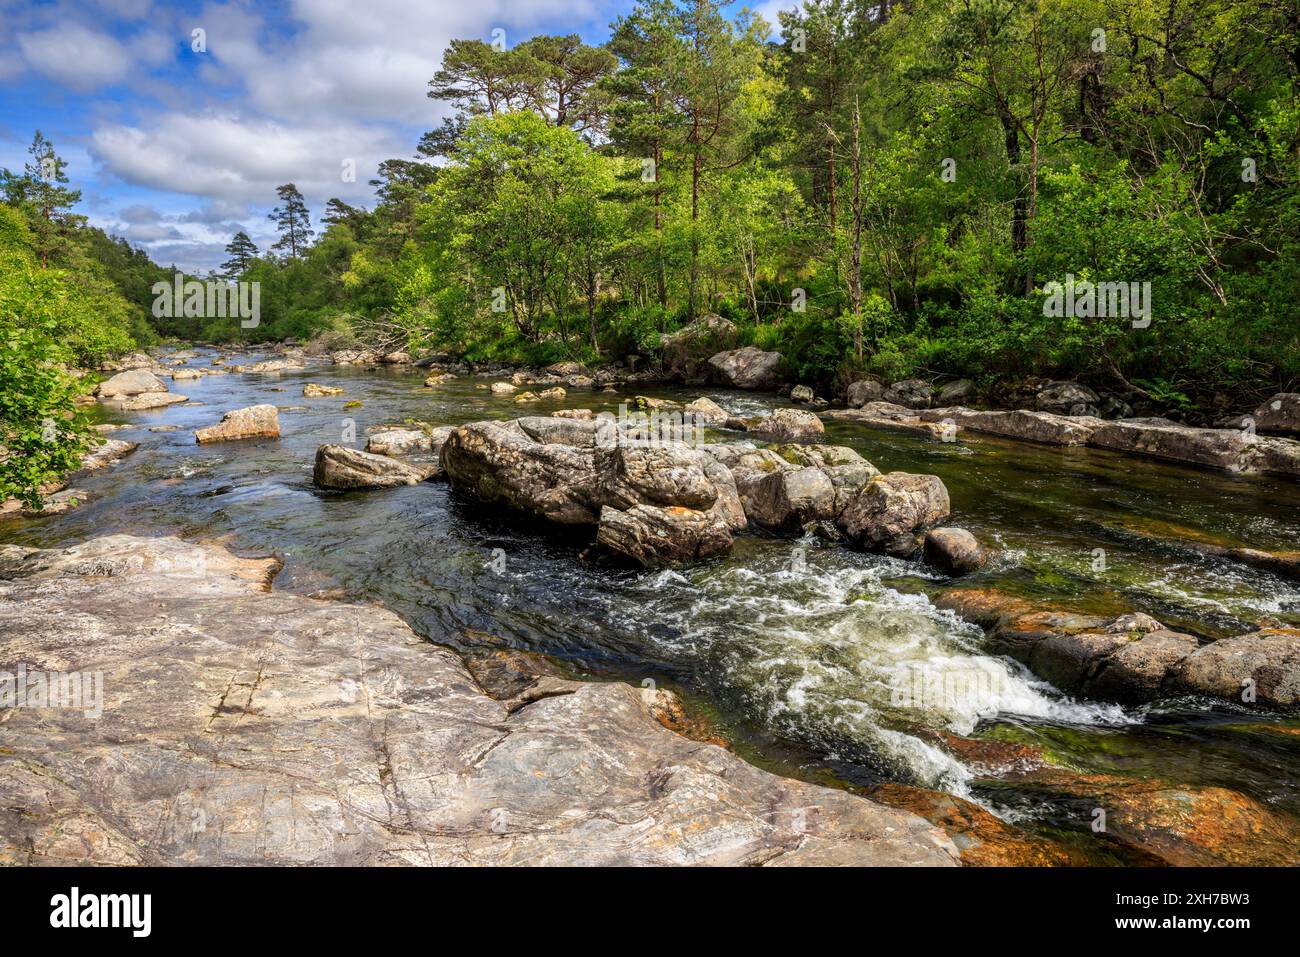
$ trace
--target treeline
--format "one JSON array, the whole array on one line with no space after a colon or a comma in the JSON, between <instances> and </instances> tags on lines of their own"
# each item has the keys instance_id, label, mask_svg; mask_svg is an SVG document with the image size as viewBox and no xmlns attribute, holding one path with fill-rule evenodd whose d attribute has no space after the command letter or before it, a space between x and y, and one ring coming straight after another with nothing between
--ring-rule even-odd
<instances>
[{"instance_id":1,"label":"treeline","mask_svg":"<svg viewBox=\"0 0 1300 957\"><path fill-rule=\"evenodd\" d=\"M708 311L740 322L746 340L786 353L802 378L829 386L861 374L970 376L985 383L1030 375L1079 378L1170 404L1211 404L1226 393L1286 388L1300 375L1300 229L1297 76L1300 66L1300 7L1290 0L817 0L780 17L780 39L749 13L728 21L712 0L647 0L612 25L607 43L590 47L575 37L537 37L507 50L477 39L452 42L428 95L453 107L453 116L421 139L415 160L389 160L379 169L373 210L331 199L316 243L299 234L239 273L263 281L264 337L395 330L421 345L481 358L619 357L653 348L659 336ZM1068 279L1151 287L1149 326L1101 307L1045 316L1044 288ZM298 191L282 187L281 219Z\"/></svg>"},{"instance_id":2,"label":"treeline","mask_svg":"<svg viewBox=\"0 0 1300 957\"><path fill-rule=\"evenodd\" d=\"M35 507L41 486L75 466L88 443L88 426L76 403L86 388L82 372L115 355L157 339L147 319L151 285L165 274L146 254L85 224L84 217L72 212L81 194L70 188L65 164L50 143L38 130L23 171L0 170L0 350L0 502L14 496Z\"/></svg>"},{"instance_id":3,"label":"treeline","mask_svg":"<svg viewBox=\"0 0 1300 957\"><path fill-rule=\"evenodd\" d=\"M61 167L5 175L5 254L23 265L2 277L7 303L26 303L37 280L92 298L94 318L56 343L68 361L155 336L189 339L380 338L486 360L616 359L653 350L661 336L710 311L736 320L745 341L784 352L803 381L829 389L859 376L968 376L987 386L1038 376L1076 379L1168 406L1240 410L1244 396L1295 387L1300 376L1300 6L1293 0L817 0L780 17L779 34L748 12L728 20L713 0L643 0L595 47L574 36L540 36L510 47L469 39L451 43L427 92L452 114L420 140L413 157L380 164L371 209L330 199L316 229L294 184L280 187L274 248L260 251L245 233L232 239L224 276L261 283L261 325L243 330L238 321L149 317L150 285L167 275L140 253L77 222ZM1054 291L1067 281L1146 291L1149 323L1090 301L1063 309Z\"/></svg>"}]
</instances>

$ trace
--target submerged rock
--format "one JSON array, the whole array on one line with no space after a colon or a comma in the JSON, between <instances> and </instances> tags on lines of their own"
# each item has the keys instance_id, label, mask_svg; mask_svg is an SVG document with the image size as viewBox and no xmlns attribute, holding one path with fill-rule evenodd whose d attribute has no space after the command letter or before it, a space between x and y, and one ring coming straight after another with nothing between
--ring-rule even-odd
<instances>
[{"instance_id":1,"label":"submerged rock","mask_svg":"<svg viewBox=\"0 0 1300 957\"><path fill-rule=\"evenodd\" d=\"M264 404L226 412L218 424L202 428L194 432L198 444L255 438L278 438L280 434L277 409L274 405Z\"/></svg>"},{"instance_id":2,"label":"submerged rock","mask_svg":"<svg viewBox=\"0 0 1300 957\"><path fill-rule=\"evenodd\" d=\"M326 397L344 394L344 389L337 387L323 385L315 383L308 383L304 385L302 393L304 397Z\"/></svg>"},{"instance_id":3,"label":"submerged rock","mask_svg":"<svg viewBox=\"0 0 1300 957\"><path fill-rule=\"evenodd\" d=\"M0 658L49 663L63 671L102 672L102 715L93 718L80 709L9 708L0 758L0 864L125 865L512 865L954 865L958 850L943 832L917 816L845 792L777 777L716 746L687 739L664 728L654 714L659 698L616 682L583 684L545 676L507 702L485 696L457 656L415 634L394 614L372 606L321 601L265 589L274 561L236 559L222 548L116 535L61 552L34 551L16 562L23 577L0 584Z\"/></svg>"}]
</instances>

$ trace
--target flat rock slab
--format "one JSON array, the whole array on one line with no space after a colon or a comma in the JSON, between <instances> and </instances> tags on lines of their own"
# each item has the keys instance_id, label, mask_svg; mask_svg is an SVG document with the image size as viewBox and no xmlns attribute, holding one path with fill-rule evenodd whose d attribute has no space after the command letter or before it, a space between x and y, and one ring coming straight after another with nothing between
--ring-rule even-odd
<instances>
[{"instance_id":1,"label":"flat rock slab","mask_svg":"<svg viewBox=\"0 0 1300 957\"><path fill-rule=\"evenodd\" d=\"M43 671L103 673L100 716L75 708L8 708L0 725L0 864L685 865L953 865L957 850L946 834L914 815L843 792L773 776L719 747L683 738L658 724L642 691L620 683L551 682L545 691L502 702L484 694L456 655L422 640L389 611L266 591L274 561L237 559L221 547L112 535L64 551L0 548L0 574L24 576L0 582L0 660Z\"/></svg>"}]
</instances>

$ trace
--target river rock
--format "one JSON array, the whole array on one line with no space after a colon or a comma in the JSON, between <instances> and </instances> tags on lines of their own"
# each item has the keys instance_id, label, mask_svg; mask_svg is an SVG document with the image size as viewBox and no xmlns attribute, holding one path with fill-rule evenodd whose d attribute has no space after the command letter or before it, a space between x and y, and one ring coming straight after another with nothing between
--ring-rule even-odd
<instances>
[{"instance_id":1,"label":"river rock","mask_svg":"<svg viewBox=\"0 0 1300 957\"><path fill-rule=\"evenodd\" d=\"M931 406L932 390L928 383L920 379L909 379L893 383L885 390L883 401L913 409L923 409Z\"/></svg>"},{"instance_id":2,"label":"river rock","mask_svg":"<svg viewBox=\"0 0 1300 957\"><path fill-rule=\"evenodd\" d=\"M846 390L846 404L853 408L858 408L869 402L879 401L883 400L885 389L882 383L872 378L851 383Z\"/></svg>"},{"instance_id":3,"label":"river rock","mask_svg":"<svg viewBox=\"0 0 1300 957\"><path fill-rule=\"evenodd\" d=\"M1146 614L1128 615L1112 618L1045 608L997 590L960 588L944 592L935 600L938 607L951 610L985 629L990 651L1015 658L1064 691L1129 704L1137 705L1175 692L1179 665L1196 652L1199 644L1193 636L1174 632Z\"/></svg>"},{"instance_id":4,"label":"river rock","mask_svg":"<svg viewBox=\"0 0 1300 957\"><path fill-rule=\"evenodd\" d=\"M1090 444L1118 451L1239 472L1256 471L1258 453L1255 437L1238 430L1203 429L1173 424L1149 423L1134 419L1104 423L1094 430L1089 440Z\"/></svg>"},{"instance_id":5,"label":"river rock","mask_svg":"<svg viewBox=\"0 0 1300 957\"><path fill-rule=\"evenodd\" d=\"M1174 685L1181 690L1247 703L1251 697L1260 704L1276 707L1292 707L1300 702L1300 630L1272 628L1210 642L1180 660L1172 675Z\"/></svg>"},{"instance_id":6,"label":"river rock","mask_svg":"<svg viewBox=\"0 0 1300 957\"><path fill-rule=\"evenodd\" d=\"M305 368L305 364L293 359L273 359L259 362L252 365L243 367L241 371L252 374L277 374L289 371L299 371Z\"/></svg>"},{"instance_id":7,"label":"river rock","mask_svg":"<svg viewBox=\"0 0 1300 957\"><path fill-rule=\"evenodd\" d=\"M937 476L897 471L874 477L852 498L837 518L837 525L854 545L900 557L910 557L918 550L918 534L939 523L949 515L950 507L947 489Z\"/></svg>"},{"instance_id":8,"label":"river rock","mask_svg":"<svg viewBox=\"0 0 1300 957\"><path fill-rule=\"evenodd\" d=\"M206 373L197 369L177 369L170 373L170 377L173 381L192 380L198 380Z\"/></svg>"},{"instance_id":9,"label":"river rock","mask_svg":"<svg viewBox=\"0 0 1300 957\"><path fill-rule=\"evenodd\" d=\"M710 380L722 385L742 389L775 391L784 382L787 372L785 359L780 353L763 351L752 345L739 349L719 352L708 359L708 373Z\"/></svg>"},{"instance_id":10,"label":"river rock","mask_svg":"<svg viewBox=\"0 0 1300 957\"><path fill-rule=\"evenodd\" d=\"M714 314L707 314L672 333L660 337L660 354L665 375L669 378L689 382L703 381L707 373L709 359L721 350L731 349L736 343L739 334L734 323Z\"/></svg>"},{"instance_id":11,"label":"river rock","mask_svg":"<svg viewBox=\"0 0 1300 957\"><path fill-rule=\"evenodd\" d=\"M575 361L561 361L547 366L544 370L547 374L564 377L565 376L575 376L585 373L584 367L579 363Z\"/></svg>"},{"instance_id":12,"label":"river rock","mask_svg":"<svg viewBox=\"0 0 1300 957\"><path fill-rule=\"evenodd\" d=\"M427 387L433 387L458 378L455 374L446 372L432 374L427 377L423 384Z\"/></svg>"},{"instance_id":13,"label":"river rock","mask_svg":"<svg viewBox=\"0 0 1300 957\"><path fill-rule=\"evenodd\" d=\"M1035 398L1036 410L1065 415L1097 415L1101 400L1099 395L1089 387L1071 382L1050 382L1038 392Z\"/></svg>"},{"instance_id":14,"label":"river rock","mask_svg":"<svg viewBox=\"0 0 1300 957\"><path fill-rule=\"evenodd\" d=\"M337 387L323 385L315 383L308 383L304 385L302 395L305 397L325 397L344 394L344 389Z\"/></svg>"},{"instance_id":15,"label":"river rock","mask_svg":"<svg viewBox=\"0 0 1300 957\"><path fill-rule=\"evenodd\" d=\"M813 403L815 399L815 395L813 391L810 387L803 385L795 385L791 391L790 396L791 401L803 404L809 404Z\"/></svg>"},{"instance_id":16,"label":"river rock","mask_svg":"<svg viewBox=\"0 0 1300 957\"><path fill-rule=\"evenodd\" d=\"M109 372L117 372L140 369L150 369L154 364L154 359L144 352L134 352L118 358L101 363L99 370Z\"/></svg>"},{"instance_id":17,"label":"river rock","mask_svg":"<svg viewBox=\"0 0 1300 957\"><path fill-rule=\"evenodd\" d=\"M947 422L931 422L923 418L925 413L884 401L871 401L858 408L836 409L823 413L824 417L839 421L849 421L870 427L919 434L941 439L952 440L958 430Z\"/></svg>"},{"instance_id":18,"label":"river rock","mask_svg":"<svg viewBox=\"0 0 1300 957\"><path fill-rule=\"evenodd\" d=\"M597 534L598 544L644 567L691 562L728 552L732 546L732 534L725 521L712 512L677 506L665 508L642 504L637 504L623 510L606 506L601 511Z\"/></svg>"},{"instance_id":19,"label":"river rock","mask_svg":"<svg viewBox=\"0 0 1300 957\"><path fill-rule=\"evenodd\" d=\"M124 411L143 411L188 402L188 397L174 393L166 392L147 392L125 398L117 401L117 406Z\"/></svg>"},{"instance_id":20,"label":"river rock","mask_svg":"<svg viewBox=\"0 0 1300 957\"><path fill-rule=\"evenodd\" d=\"M205 444L214 442L257 438L278 438L280 434L277 409L274 405L264 404L226 412L218 424L195 430L196 443Z\"/></svg>"},{"instance_id":21,"label":"river rock","mask_svg":"<svg viewBox=\"0 0 1300 957\"><path fill-rule=\"evenodd\" d=\"M918 414L922 420L938 422L950 421L959 429L967 429L1014 439L1054 445L1075 446L1087 444L1098 427L1105 424L1103 420L1089 416L1069 416L1025 410L999 411L975 411L959 407L926 410Z\"/></svg>"},{"instance_id":22,"label":"river rock","mask_svg":"<svg viewBox=\"0 0 1300 957\"><path fill-rule=\"evenodd\" d=\"M941 406L961 405L975 398L976 390L975 383L969 379L959 379L942 386L934 399L935 404Z\"/></svg>"},{"instance_id":23,"label":"river rock","mask_svg":"<svg viewBox=\"0 0 1300 957\"><path fill-rule=\"evenodd\" d=\"M40 662L48 669L103 673L102 715L93 719L77 709L8 708L0 760L0 865L187 865L955 865L958 850L943 832L918 817L840 790L777 777L714 745L688 739L660 725L647 694L619 682L579 683L550 678L506 703L485 695L456 655L413 633L396 615L375 606L322 601L266 588L275 562L236 558L217 546L196 546L173 539L114 536L61 552L29 551L15 579L0 584L0 660Z\"/></svg>"},{"instance_id":24,"label":"river rock","mask_svg":"<svg viewBox=\"0 0 1300 957\"><path fill-rule=\"evenodd\" d=\"M1254 413L1255 427L1260 432L1300 436L1300 393L1278 393L1262 404Z\"/></svg>"},{"instance_id":25,"label":"river rock","mask_svg":"<svg viewBox=\"0 0 1300 957\"><path fill-rule=\"evenodd\" d=\"M98 396L105 399L118 399L149 393L167 393L168 387L162 380L144 368L136 368L118 373L101 383L95 391Z\"/></svg>"},{"instance_id":26,"label":"river rock","mask_svg":"<svg viewBox=\"0 0 1300 957\"><path fill-rule=\"evenodd\" d=\"M689 403L684 408L684 412L694 416L695 422L706 427L718 428L725 427L730 417L729 413L714 401L706 397L700 397Z\"/></svg>"},{"instance_id":27,"label":"river rock","mask_svg":"<svg viewBox=\"0 0 1300 957\"><path fill-rule=\"evenodd\" d=\"M824 434L824 425L815 413L797 409L781 408L775 410L769 415L750 425L749 431L758 436L772 441L781 442L819 441Z\"/></svg>"},{"instance_id":28,"label":"river rock","mask_svg":"<svg viewBox=\"0 0 1300 957\"><path fill-rule=\"evenodd\" d=\"M432 476L435 470L434 466L404 462L387 456L360 451L342 445L328 444L317 448L312 480L318 488L333 489L378 489L419 484Z\"/></svg>"},{"instance_id":29,"label":"river rock","mask_svg":"<svg viewBox=\"0 0 1300 957\"><path fill-rule=\"evenodd\" d=\"M932 529L926 533L923 548L924 559L928 563L950 574L961 575L976 571L985 565L987 555L983 547L972 533L965 529L954 527L943 527Z\"/></svg>"},{"instance_id":30,"label":"river rock","mask_svg":"<svg viewBox=\"0 0 1300 957\"><path fill-rule=\"evenodd\" d=\"M493 395L512 395L517 391L517 387L513 384L504 382L496 382L489 387Z\"/></svg>"},{"instance_id":31,"label":"river rock","mask_svg":"<svg viewBox=\"0 0 1300 957\"><path fill-rule=\"evenodd\" d=\"M772 530L795 532L812 523L836 518L835 489L825 472L814 467L779 470L766 475L753 486L746 511L748 517L757 524Z\"/></svg>"},{"instance_id":32,"label":"river rock","mask_svg":"<svg viewBox=\"0 0 1300 957\"><path fill-rule=\"evenodd\" d=\"M115 439L109 439L83 454L79 464L79 469L85 471L94 471L102 469L118 461L138 448L139 443Z\"/></svg>"},{"instance_id":33,"label":"river rock","mask_svg":"<svg viewBox=\"0 0 1300 957\"><path fill-rule=\"evenodd\" d=\"M429 434L420 429L391 428L379 430L370 434L367 441L366 451L377 455L392 456L403 456L421 452L428 453L432 452L432 440Z\"/></svg>"}]
</instances>

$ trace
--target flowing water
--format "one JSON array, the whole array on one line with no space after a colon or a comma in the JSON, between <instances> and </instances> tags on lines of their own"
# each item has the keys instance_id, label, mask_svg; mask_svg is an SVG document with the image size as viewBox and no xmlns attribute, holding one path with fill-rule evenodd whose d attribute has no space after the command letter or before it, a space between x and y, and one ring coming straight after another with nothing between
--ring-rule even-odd
<instances>
[{"instance_id":1,"label":"flowing water","mask_svg":"<svg viewBox=\"0 0 1300 957\"><path fill-rule=\"evenodd\" d=\"M669 685L728 736L741 754L774 771L849 788L896 780L958 793L1027 828L1089 846L1088 820L968 765L943 746L943 734L1040 747L1057 764L1079 771L1230 788L1300 816L1300 721L1190 697L1135 709L1070 698L1013 662L982 650L982 632L930 603L949 580L921 566L807 539L741 535L726 558L680 569L624 572L581 562L587 534L557 534L454 496L445 483L345 494L317 491L310 482L314 451L354 426L360 448L367 428L411 420L442 424L547 413L563 406L612 410L635 393L688 401L702 390L648 387L619 394L573 391L566 400L522 407L474 386L495 380L465 377L425 389L422 372L321 366L277 376L234 374L174 383L192 402L144 414L95 411L105 421L131 424L113 436L140 442L140 448L116 466L78 481L92 498L64 515L0 523L0 541L51 547L115 532L221 540L241 554L277 552L286 562L275 588L384 604L430 639L468 653L491 646L545 652L579 675ZM1300 540L1300 484L1182 468L1090 449L1060 449L964 436L955 443L835 422L826 441L853 446L880 469L937 473L950 490L954 519L996 550L996 558L972 580L1062 608L1098 613L1148 612L1171 627L1209 639L1250 631L1265 619L1300 626L1300 584L1186 548L1186 541L1294 550ZM224 411L265 401L281 406L281 440L196 446L190 430L216 421ZM705 390L728 410L748 416L779 403L774 397ZM305 381L341 386L347 394L315 400L301 397ZM205 366L217 353L203 350L190 366Z\"/></svg>"}]
</instances>

